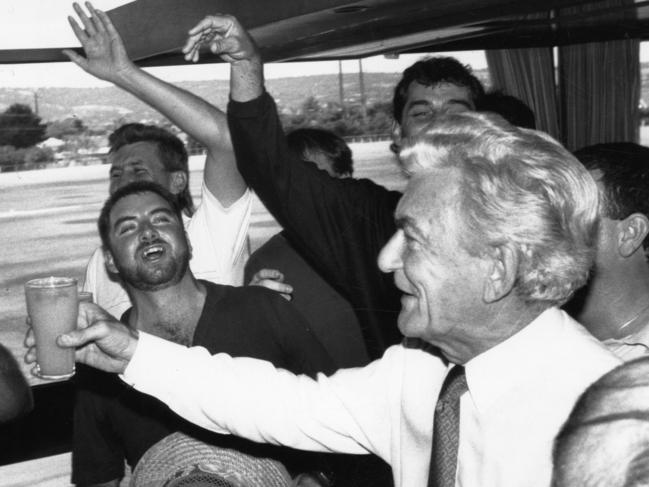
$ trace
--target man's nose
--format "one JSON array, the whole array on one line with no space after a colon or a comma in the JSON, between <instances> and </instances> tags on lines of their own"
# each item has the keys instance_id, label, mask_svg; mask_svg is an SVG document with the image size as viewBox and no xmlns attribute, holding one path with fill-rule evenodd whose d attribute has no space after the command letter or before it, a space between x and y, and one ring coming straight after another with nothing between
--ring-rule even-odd
<instances>
[{"instance_id":1,"label":"man's nose","mask_svg":"<svg viewBox=\"0 0 649 487\"><path fill-rule=\"evenodd\" d=\"M405 242L403 230L398 230L391 238L381 251L378 258L378 265L381 271L387 273L394 272L402 267L402 255Z\"/></svg>"},{"instance_id":2,"label":"man's nose","mask_svg":"<svg viewBox=\"0 0 649 487\"><path fill-rule=\"evenodd\" d=\"M140 240L143 241L150 241L155 240L158 236L158 232L155 227L148 223L146 223L145 225L144 223L142 230L140 234Z\"/></svg>"}]
</instances>

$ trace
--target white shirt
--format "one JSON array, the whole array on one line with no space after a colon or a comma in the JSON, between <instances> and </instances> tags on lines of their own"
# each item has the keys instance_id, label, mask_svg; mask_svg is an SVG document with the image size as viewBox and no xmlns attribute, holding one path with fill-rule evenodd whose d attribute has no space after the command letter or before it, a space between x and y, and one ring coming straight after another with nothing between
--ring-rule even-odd
<instances>
[{"instance_id":1,"label":"white shirt","mask_svg":"<svg viewBox=\"0 0 649 487\"><path fill-rule=\"evenodd\" d=\"M246 240L250 222L252 196L248 188L238 201L225 209L203 182L201 190L201 201L192 217L183 219L192 250L192 257L190 261L190 267L195 277L219 284L242 285L245 262L249 256ZM119 280L112 279L106 270L102 248L97 248L93 254L87 266L83 290L93 292L93 301L119 319L125 310L132 306L126 291Z\"/></svg>"},{"instance_id":2,"label":"white shirt","mask_svg":"<svg viewBox=\"0 0 649 487\"><path fill-rule=\"evenodd\" d=\"M201 426L222 433L230 432L258 441L282 444L302 449L356 453L373 452L391 464L396 487L427 486L435 402L448 368L441 359L419 348L409 348L403 344L390 347L380 359L363 368L342 370L328 378L321 375L316 381L275 368L268 362L219 354L212 356L201 347L187 348L141 333L135 354L123 376L125 381L141 391L161 399L180 415ZM461 397L461 422L456 485L466 487L548 487L551 479L551 455L553 440L577 398L587 386L621 362L583 328L562 311L551 307L520 332L465 364L469 391Z\"/></svg>"}]
</instances>

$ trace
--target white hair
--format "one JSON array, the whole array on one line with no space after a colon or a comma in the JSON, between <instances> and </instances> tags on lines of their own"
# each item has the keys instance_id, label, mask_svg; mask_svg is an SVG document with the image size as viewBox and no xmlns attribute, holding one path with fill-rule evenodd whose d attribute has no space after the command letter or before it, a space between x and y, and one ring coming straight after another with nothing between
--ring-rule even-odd
<instances>
[{"instance_id":1,"label":"white hair","mask_svg":"<svg viewBox=\"0 0 649 487\"><path fill-rule=\"evenodd\" d=\"M541 132L514 127L495 114L466 112L441 116L404 144L400 154L406 171L415 174L431 168L453 167L461 170L463 182L460 195L461 221L464 234L459 237L460 244L472 255L480 255L490 248L511 244L518 252L519 266L515 290L526 301L560 305L569 299L574 291L585 284L593 261L598 209L598 192L596 184L586 170L570 153L551 137Z\"/></svg>"}]
</instances>

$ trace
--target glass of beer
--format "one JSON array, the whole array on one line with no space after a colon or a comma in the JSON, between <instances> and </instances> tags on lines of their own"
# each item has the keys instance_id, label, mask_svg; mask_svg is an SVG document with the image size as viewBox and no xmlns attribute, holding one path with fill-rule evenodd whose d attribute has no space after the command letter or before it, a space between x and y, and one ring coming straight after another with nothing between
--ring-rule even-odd
<instances>
[{"instance_id":1,"label":"glass of beer","mask_svg":"<svg viewBox=\"0 0 649 487\"><path fill-rule=\"evenodd\" d=\"M36 344L36 356L37 362L31 373L42 379L66 379L75 374L75 352L73 348L61 348L56 343L56 338L60 335L76 329L78 309L77 280L72 278L64 277L47 277L28 281L25 285L27 312L30 318Z\"/></svg>"}]
</instances>

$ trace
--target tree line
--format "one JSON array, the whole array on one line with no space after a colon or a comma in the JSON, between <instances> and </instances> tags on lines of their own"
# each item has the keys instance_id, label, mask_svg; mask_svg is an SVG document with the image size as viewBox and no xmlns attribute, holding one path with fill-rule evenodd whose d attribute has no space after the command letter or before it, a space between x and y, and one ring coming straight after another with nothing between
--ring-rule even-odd
<instances>
[{"instance_id":1,"label":"tree line","mask_svg":"<svg viewBox=\"0 0 649 487\"><path fill-rule=\"evenodd\" d=\"M17 103L10 106L0 114L0 172L5 171L36 168L55 161L57 154L64 153L76 154L99 149L106 142L108 134L116 127L131 120L120 118L101 130L91 130L78 117L71 117L46 123L35 113L29 105ZM297 108L280 107L280 118L286 131L304 127L317 127L327 129L341 136L388 134L392 127L391 104L387 102L370 104L364 108L360 103L343 106L336 102L320 101L314 97L309 97ZM61 141L60 147L56 149L39 144L49 138L54 138ZM194 153L202 149L196 141L189 138L187 142L189 152ZM178 130L165 120L161 120L158 124L178 134Z\"/></svg>"}]
</instances>

